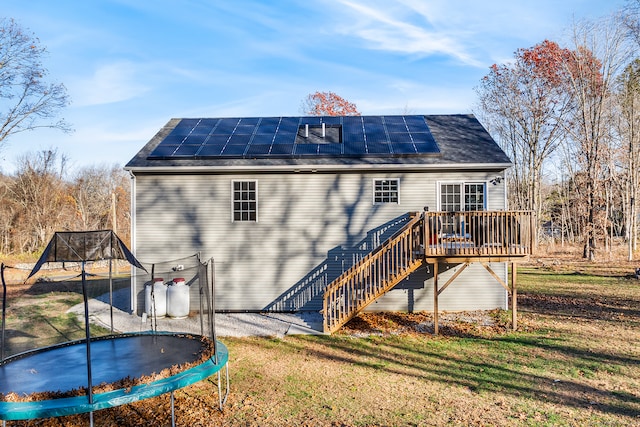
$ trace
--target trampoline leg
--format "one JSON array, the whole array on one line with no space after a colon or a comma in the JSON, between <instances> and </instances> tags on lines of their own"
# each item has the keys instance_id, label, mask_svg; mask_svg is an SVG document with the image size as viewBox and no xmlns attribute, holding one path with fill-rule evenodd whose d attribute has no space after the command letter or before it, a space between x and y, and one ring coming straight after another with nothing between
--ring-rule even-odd
<instances>
[{"instance_id":1,"label":"trampoline leg","mask_svg":"<svg viewBox=\"0 0 640 427\"><path fill-rule=\"evenodd\" d=\"M90 425L92 427L94 426L93 412L92 410L90 413L89 411Z\"/></svg>"},{"instance_id":2,"label":"trampoline leg","mask_svg":"<svg viewBox=\"0 0 640 427\"><path fill-rule=\"evenodd\" d=\"M229 393L229 370L228 363L226 363L225 366L226 387L224 396L223 398L222 391L222 380L220 371L217 372L217 381L219 401L219 410L223 412L223 407L227 400Z\"/></svg>"},{"instance_id":3,"label":"trampoline leg","mask_svg":"<svg viewBox=\"0 0 640 427\"><path fill-rule=\"evenodd\" d=\"M175 427L175 420L174 401L174 391L171 391L170 397L171 407L171 426L174 427Z\"/></svg>"}]
</instances>

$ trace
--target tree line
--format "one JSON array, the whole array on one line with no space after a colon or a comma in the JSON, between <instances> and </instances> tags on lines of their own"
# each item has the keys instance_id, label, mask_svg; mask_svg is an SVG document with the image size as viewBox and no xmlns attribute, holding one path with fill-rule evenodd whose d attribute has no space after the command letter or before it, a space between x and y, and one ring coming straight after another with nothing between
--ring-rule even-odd
<instances>
[{"instance_id":1,"label":"tree line","mask_svg":"<svg viewBox=\"0 0 640 427\"><path fill-rule=\"evenodd\" d=\"M76 231L113 229L125 243L130 244L130 177L120 166L91 166L83 167L73 174L67 173L67 159L54 149L25 154L19 157L15 173L11 175L0 175L0 192L2 200L0 207L0 253L6 255L16 255L36 253L43 249L56 231Z\"/></svg>"},{"instance_id":2,"label":"tree line","mask_svg":"<svg viewBox=\"0 0 640 427\"><path fill-rule=\"evenodd\" d=\"M618 13L598 20L574 23L564 46L558 42L545 40L532 47L517 50L511 63L493 65L477 87L479 118L515 163L508 173L509 209L532 210L538 218L539 237L582 244L584 257L593 260L597 249L609 249L617 238L628 243L628 256L631 261L638 242L638 184L640 180L640 59L640 0L634 0Z\"/></svg>"}]
</instances>

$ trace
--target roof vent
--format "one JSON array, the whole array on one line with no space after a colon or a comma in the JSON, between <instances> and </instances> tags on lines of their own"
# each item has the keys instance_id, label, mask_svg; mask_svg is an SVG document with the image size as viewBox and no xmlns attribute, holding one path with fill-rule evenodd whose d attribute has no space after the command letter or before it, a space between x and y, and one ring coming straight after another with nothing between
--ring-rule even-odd
<instances>
[{"instance_id":1,"label":"roof vent","mask_svg":"<svg viewBox=\"0 0 640 427\"><path fill-rule=\"evenodd\" d=\"M300 144L323 144L342 143L342 125L334 125L323 123L315 125L313 124L305 124L299 126L295 143Z\"/></svg>"}]
</instances>

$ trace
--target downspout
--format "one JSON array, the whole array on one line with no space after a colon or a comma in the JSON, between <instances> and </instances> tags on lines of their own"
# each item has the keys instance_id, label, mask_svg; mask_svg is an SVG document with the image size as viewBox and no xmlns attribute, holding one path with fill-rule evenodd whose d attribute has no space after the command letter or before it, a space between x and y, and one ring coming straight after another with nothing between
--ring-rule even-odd
<instances>
[{"instance_id":1,"label":"downspout","mask_svg":"<svg viewBox=\"0 0 640 427\"><path fill-rule=\"evenodd\" d=\"M508 191L508 184L506 180L506 169L502 171L502 182L504 186L503 189L504 204L503 202L504 210L507 211L509 210L507 193ZM509 277L508 264L506 261L504 264L504 276L506 280L505 283L509 283ZM509 298L510 292L505 289L505 310L509 310ZM511 264L515 267L515 262Z\"/></svg>"},{"instance_id":2,"label":"downspout","mask_svg":"<svg viewBox=\"0 0 640 427\"><path fill-rule=\"evenodd\" d=\"M130 238L131 252L136 256L137 249L136 246L136 205L135 201L136 187L136 183L135 176L131 170L129 170L131 180L130 191ZM130 308L132 314L137 310L137 294L136 290L137 276L137 268L131 266L132 271L130 289L130 298L131 304Z\"/></svg>"}]
</instances>

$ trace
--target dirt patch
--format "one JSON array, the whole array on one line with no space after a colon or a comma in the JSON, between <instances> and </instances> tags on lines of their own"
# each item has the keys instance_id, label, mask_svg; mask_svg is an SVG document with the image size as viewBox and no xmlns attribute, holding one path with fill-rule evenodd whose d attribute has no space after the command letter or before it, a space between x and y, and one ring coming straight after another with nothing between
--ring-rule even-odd
<instances>
[{"instance_id":1,"label":"dirt patch","mask_svg":"<svg viewBox=\"0 0 640 427\"><path fill-rule=\"evenodd\" d=\"M434 314L429 312L408 313L386 312L367 312L360 314L345 325L338 333L358 337L398 335L427 336L434 334ZM489 311L448 312L440 313L438 319L439 335L455 337L487 337L505 333L511 329L510 318L501 310L491 310Z\"/></svg>"}]
</instances>

